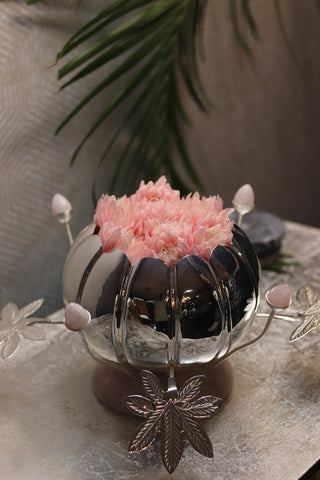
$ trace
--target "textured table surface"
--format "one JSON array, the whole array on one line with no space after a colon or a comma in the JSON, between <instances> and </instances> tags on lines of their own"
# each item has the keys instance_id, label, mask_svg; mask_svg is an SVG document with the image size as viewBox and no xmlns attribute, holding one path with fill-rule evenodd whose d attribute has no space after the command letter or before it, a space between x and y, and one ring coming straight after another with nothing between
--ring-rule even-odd
<instances>
[{"instance_id":1,"label":"textured table surface","mask_svg":"<svg viewBox=\"0 0 320 480\"><path fill-rule=\"evenodd\" d=\"M60 326L47 326L48 339L44 342L24 344L16 356L0 364L0 462L1 478L8 480L46 480L165 479L169 477L159 458L159 445L155 444L149 451L131 456L127 453L128 444L140 420L108 410L97 401L90 390L90 377L95 363L87 354L78 335L66 331ZM287 341L296 323L274 320L267 335L256 344L234 354L231 359L234 368L235 380L232 396L214 418L204 421L204 426L212 442L215 456L213 461L203 457L186 444L182 459L171 479L198 480L249 480L253 479L296 480L320 457L320 368L320 336L315 330L299 341L291 344ZM294 255L301 265L293 267L290 274L263 273L262 292L280 282L289 282L294 293L301 285L308 283L320 294L320 230L286 222L286 232L282 251ZM257 318L252 330L257 333L261 328L264 320ZM263 299L259 311L267 311Z\"/></svg>"}]
</instances>

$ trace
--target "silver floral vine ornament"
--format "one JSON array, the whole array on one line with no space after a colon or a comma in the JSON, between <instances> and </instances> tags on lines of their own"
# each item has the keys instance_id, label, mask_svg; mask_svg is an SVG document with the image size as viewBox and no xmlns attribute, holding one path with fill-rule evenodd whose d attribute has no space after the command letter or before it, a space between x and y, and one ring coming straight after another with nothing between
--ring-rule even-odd
<instances>
[{"instance_id":1,"label":"silver floral vine ornament","mask_svg":"<svg viewBox=\"0 0 320 480\"><path fill-rule=\"evenodd\" d=\"M317 329L320 334L320 294L316 297L314 290L308 285L303 285L298 291L296 297L297 301L299 305L295 304L291 304L290 309L296 316L295 320L303 319L302 323L293 331L290 337L291 342L298 340L303 337L307 334L314 329Z\"/></svg>"},{"instance_id":2,"label":"silver floral vine ornament","mask_svg":"<svg viewBox=\"0 0 320 480\"><path fill-rule=\"evenodd\" d=\"M183 387L178 392L173 376L169 377L169 390L164 391L158 378L150 371L142 370L142 384L147 397L136 395L130 395L125 400L126 405L134 414L144 417L145 421L139 427L134 438L129 447L129 453L137 453L149 448L159 433L161 437L161 455L163 463L169 473L173 473L180 461L183 451L183 435L187 437L193 448L206 457L213 458L213 451L211 441L196 419L209 417L218 411L222 402L220 398L209 395L198 398L205 376L201 375L192 377L184 383Z\"/></svg>"},{"instance_id":3,"label":"silver floral vine ornament","mask_svg":"<svg viewBox=\"0 0 320 480\"><path fill-rule=\"evenodd\" d=\"M2 344L1 353L1 357L5 360L9 358L15 354L21 345L21 336L29 340L43 340L47 337L45 332L42 328L32 325L35 323L43 323L43 320L39 318L27 318L40 308L43 302L43 298L32 302L20 309L13 303L8 303L1 311L0 315L1 319L0 326L0 344Z\"/></svg>"}]
</instances>

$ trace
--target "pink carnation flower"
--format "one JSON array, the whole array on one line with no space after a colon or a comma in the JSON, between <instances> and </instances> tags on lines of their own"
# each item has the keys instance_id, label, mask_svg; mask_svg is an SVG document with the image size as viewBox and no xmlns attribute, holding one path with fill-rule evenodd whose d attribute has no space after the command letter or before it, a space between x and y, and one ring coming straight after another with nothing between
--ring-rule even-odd
<instances>
[{"instance_id":1,"label":"pink carnation flower","mask_svg":"<svg viewBox=\"0 0 320 480\"><path fill-rule=\"evenodd\" d=\"M136 193L132 196L133 200L138 202L144 199L148 201L153 201L164 200L168 201L173 202L180 199L180 192L176 190L173 190L167 181L165 176L163 176L155 183L149 181L146 185L144 181L141 181L139 188Z\"/></svg>"},{"instance_id":2,"label":"pink carnation flower","mask_svg":"<svg viewBox=\"0 0 320 480\"><path fill-rule=\"evenodd\" d=\"M132 264L144 257L156 257L163 261L172 269L184 255L195 254L208 260L213 248L220 244L231 245L233 224L228 218L233 209L223 209L223 201L219 196L201 197L198 193L180 198L180 192L172 189L163 175L156 183L150 181L146 184L142 181L137 192L129 197L125 196L118 199L113 196L105 195L101 197L97 205L94 220L105 252L110 252L119 249L125 252Z\"/></svg>"}]
</instances>

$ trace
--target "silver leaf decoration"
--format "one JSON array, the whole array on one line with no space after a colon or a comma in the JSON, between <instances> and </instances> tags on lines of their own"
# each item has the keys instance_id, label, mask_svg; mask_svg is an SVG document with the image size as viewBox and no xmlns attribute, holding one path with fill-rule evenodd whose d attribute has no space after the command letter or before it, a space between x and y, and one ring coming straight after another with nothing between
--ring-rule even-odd
<instances>
[{"instance_id":1,"label":"silver leaf decoration","mask_svg":"<svg viewBox=\"0 0 320 480\"><path fill-rule=\"evenodd\" d=\"M42 299L38 299L21 308L18 312L18 320L24 319L27 317L28 317L39 309L43 303L44 300ZM32 319L27 320L30 322L31 320Z\"/></svg>"},{"instance_id":2,"label":"silver leaf decoration","mask_svg":"<svg viewBox=\"0 0 320 480\"><path fill-rule=\"evenodd\" d=\"M311 331L316 328L320 331L320 294L316 297L313 289L308 285L304 285L299 289L297 293L296 298L300 305L291 305L290 308L297 315L297 319L302 319L302 323L293 331L290 337L291 342L301 339L303 337Z\"/></svg>"},{"instance_id":3,"label":"silver leaf decoration","mask_svg":"<svg viewBox=\"0 0 320 480\"><path fill-rule=\"evenodd\" d=\"M313 289L308 285L303 285L298 291L296 297L298 302L304 306L309 307L313 305L315 301L315 295Z\"/></svg>"},{"instance_id":4,"label":"silver leaf decoration","mask_svg":"<svg viewBox=\"0 0 320 480\"><path fill-rule=\"evenodd\" d=\"M213 452L212 445L209 438L202 428L192 417L189 412L185 412L181 411L182 421L182 425L185 432L192 447L196 450L201 454L209 458L213 458Z\"/></svg>"},{"instance_id":5,"label":"silver leaf decoration","mask_svg":"<svg viewBox=\"0 0 320 480\"><path fill-rule=\"evenodd\" d=\"M310 332L312 330L318 327L319 325L319 318L312 316L313 317L308 317L304 320L302 324L301 324L291 333L290 337L290 341L292 342L300 339Z\"/></svg>"},{"instance_id":6,"label":"silver leaf decoration","mask_svg":"<svg viewBox=\"0 0 320 480\"><path fill-rule=\"evenodd\" d=\"M192 377L192 378L185 382L182 388L179 393L179 399L184 401L188 401L199 395L202 385L203 382L205 377L200 375L198 376Z\"/></svg>"},{"instance_id":7,"label":"silver leaf decoration","mask_svg":"<svg viewBox=\"0 0 320 480\"><path fill-rule=\"evenodd\" d=\"M210 440L195 418L204 418L215 414L221 406L221 399L210 395L195 399L199 394L205 377L201 375L193 377L185 382L180 391L174 390L163 391L160 380L152 373L143 369L142 374L143 386L148 398L138 395L131 395L125 399L125 403L131 411L140 416L144 416L146 420L140 425L129 447L129 453L135 453L144 450L151 445L159 433L161 434L161 455L163 463L169 473L173 473L180 461L183 451L183 435L186 435L193 448L206 457L213 458L213 452Z\"/></svg>"},{"instance_id":8,"label":"silver leaf decoration","mask_svg":"<svg viewBox=\"0 0 320 480\"><path fill-rule=\"evenodd\" d=\"M42 328L34 326L24 326L19 329L19 333L25 338L29 340L38 341L47 339L46 338L46 334L44 330Z\"/></svg>"},{"instance_id":9,"label":"silver leaf decoration","mask_svg":"<svg viewBox=\"0 0 320 480\"><path fill-rule=\"evenodd\" d=\"M164 398L164 393L165 393L162 388L161 384L158 378L150 372L146 370L143 370L142 380L144 389L146 393L151 399Z\"/></svg>"},{"instance_id":10,"label":"silver leaf decoration","mask_svg":"<svg viewBox=\"0 0 320 480\"><path fill-rule=\"evenodd\" d=\"M9 324L13 323L17 315L18 309L16 305L12 303L8 303L1 311L0 315L2 320L7 323L8 322Z\"/></svg>"},{"instance_id":11,"label":"silver leaf decoration","mask_svg":"<svg viewBox=\"0 0 320 480\"><path fill-rule=\"evenodd\" d=\"M1 357L5 360L13 356L19 348L21 343L20 335L29 340L43 340L46 338L46 334L42 328L33 326L31 324L41 320L36 318L26 318L36 311L43 304L43 298L30 303L19 310L15 304L9 303L1 310L0 317L0 343L2 344L1 353Z\"/></svg>"},{"instance_id":12,"label":"silver leaf decoration","mask_svg":"<svg viewBox=\"0 0 320 480\"><path fill-rule=\"evenodd\" d=\"M161 423L161 434L162 438L161 443L161 454L162 460L168 472L171 473L175 470L179 463L183 452L182 427L181 418L178 410L172 401L169 401L165 408Z\"/></svg>"},{"instance_id":13,"label":"silver leaf decoration","mask_svg":"<svg viewBox=\"0 0 320 480\"><path fill-rule=\"evenodd\" d=\"M12 331L7 337L7 338L2 348L1 353L2 358L5 360L9 358L14 355L19 348L20 346L20 339L19 335L16 331Z\"/></svg>"}]
</instances>

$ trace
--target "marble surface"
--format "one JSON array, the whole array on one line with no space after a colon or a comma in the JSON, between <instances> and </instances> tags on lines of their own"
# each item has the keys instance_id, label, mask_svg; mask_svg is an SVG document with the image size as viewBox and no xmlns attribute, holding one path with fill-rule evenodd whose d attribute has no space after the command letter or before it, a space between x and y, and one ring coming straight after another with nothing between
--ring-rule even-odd
<instances>
[{"instance_id":1,"label":"marble surface","mask_svg":"<svg viewBox=\"0 0 320 480\"><path fill-rule=\"evenodd\" d=\"M160 480L169 478L159 457L159 445L155 444L148 451L131 456L127 452L128 444L140 420L104 408L95 398L90 389L90 378L95 363L87 354L78 334L69 332L58 325L45 327L49 337L45 342L25 343L16 356L0 364L0 455L1 477L7 480L120 480L125 479ZM215 456L213 461L203 457L186 444L183 456L177 470L172 476L172 480L223 480L228 479L243 480L260 479L297 480L320 456L320 400L319 396L320 382L319 360L320 356L320 336L315 330L296 343L290 344L288 339L296 324L275 319L268 333L256 344L234 354L231 359L234 368L235 380L232 396L216 416L202 422L212 442ZM307 281L319 293L320 269L320 230L286 222L286 231L282 252L293 254L300 263L285 274L263 273L262 288L263 292L280 282L289 282L294 292ZM253 327L253 334L259 332L265 320L258 317ZM262 300L259 312L268 310ZM53 316L61 318L61 310Z\"/></svg>"}]
</instances>

